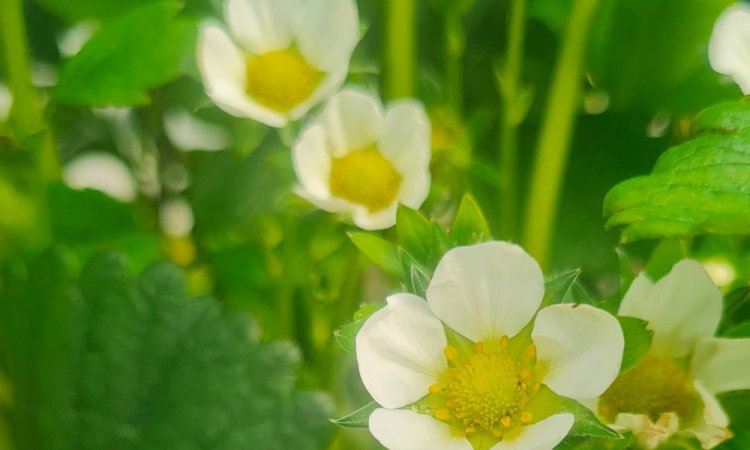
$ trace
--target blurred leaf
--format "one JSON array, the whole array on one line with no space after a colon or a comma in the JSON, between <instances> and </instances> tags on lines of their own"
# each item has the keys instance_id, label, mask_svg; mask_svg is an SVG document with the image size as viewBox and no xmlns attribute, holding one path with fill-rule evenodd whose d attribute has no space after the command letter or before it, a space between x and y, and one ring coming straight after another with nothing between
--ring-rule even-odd
<instances>
[{"instance_id":1,"label":"blurred leaf","mask_svg":"<svg viewBox=\"0 0 750 450\"><path fill-rule=\"evenodd\" d=\"M750 287L742 287L731 292L725 296L722 318L719 328L719 334L723 334L732 330L735 336L740 331L734 328L740 326L750 321Z\"/></svg>"},{"instance_id":2,"label":"blurred leaf","mask_svg":"<svg viewBox=\"0 0 750 450\"><path fill-rule=\"evenodd\" d=\"M421 264L409 253L403 249L399 249L399 252L406 278L405 286L408 292L419 296L425 298L426 294L426 290L431 280L432 272Z\"/></svg>"},{"instance_id":3,"label":"blurred leaf","mask_svg":"<svg viewBox=\"0 0 750 450\"><path fill-rule=\"evenodd\" d=\"M9 267L1 303L2 341L12 361L9 374L16 387L17 407L12 412L20 449L90 449L199 448L230 449L259 447L274 450L293 448L317 450L328 440L330 429L325 418L329 412L328 401L316 393L293 392L298 352L288 344L275 342L259 343L257 330L244 314L222 312L212 299L188 299L182 274L173 265L157 264L136 278L129 272L121 258L111 254L95 258L86 265L79 279L68 267L66 260L54 252L28 269L18 264Z\"/></svg>"},{"instance_id":4,"label":"blurred leaf","mask_svg":"<svg viewBox=\"0 0 750 450\"><path fill-rule=\"evenodd\" d=\"M456 245L469 245L486 241L491 240L491 235L488 223L484 215L476 201L470 194L465 194L459 206L458 211L451 227L450 236Z\"/></svg>"},{"instance_id":5,"label":"blurred leaf","mask_svg":"<svg viewBox=\"0 0 750 450\"><path fill-rule=\"evenodd\" d=\"M706 233L719 234L750 234L750 129L743 129L733 133L703 135L670 149L659 158L651 175L638 177L627 180L614 187L606 196L604 204L605 215L610 216L606 227L623 226L622 237L623 242L649 238L683 237Z\"/></svg>"},{"instance_id":6,"label":"blurred leaf","mask_svg":"<svg viewBox=\"0 0 750 450\"><path fill-rule=\"evenodd\" d=\"M733 429L737 429L750 430L750 390L736 391L721 393L717 397L725 411L730 416L730 423Z\"/></svg>"},{"instance_id":7,"label":"blurred leaf","mask_svg":"<svg viewBox=\"0 0 750 450\"><path fill-rule=\"evenodd\" d=\"M667 239L659 242L652 252L645 266L644 271L651 280L658 280L668 274L676 263L687 257L688 250L684 241L675 239Z\"/></svg>"},{"instance_id":8,"label":"blurred leaf","mask_svg":"<svg viewBox=\"0 0 750 450\"><path fill-rule=\"evenodd\" d=\"M625 343L620 371L623 372L637 365L649 350L653 336L653 331L648 328L648 322L643 320L631 317L622 317L617 317L623 332Z\"/></svg>"},{"instance_id":9,"label":"blurred leaf","mask_svg":"<svg viewBox=\"0 0 750 450\"><path fill-rule=\"evenodd\" d=\"M423 215L419 211L400 205L398 209L396 227L400 246L418 261L423 264L429 265L429 262L436 260L436 249L434 244L435 240L433 235L434 229L430 221Z\"/></svg>"},{"instance_id":10,"label":"blurred leaf","mask_svg":"<svg viewBox=\"0 0 750 450\"><path fill-rule=\"evenodd\" d=\"M540 308L555 304L563 303L571 288L576 282L581 273L580 270L572 270L547 279L545 283L545 294Z\"/></svg>"},{"instance_id":11,"label":"blurred leaf","mask_svg":"<svg viewBox=\"0 0 750 450\"><path fill-rule=\"evenodd\" d=\"M336 340L345 352L352 357L356 358L356 347L355 342L357 334L367 319L375 312L385 306L384 304L376 303L363 305L355 314L353 321L345 325L334 331L334 336Z\"/></svg>"},{"instance_id":12,"label":"blurred leaf","mask_svg":"<svg viewBox=\"0 0 750 450\"><path fill-rule=\"evenodd\" d=\"M193 51L196 29L196 24L183 19L174 19L178 9L176 2L157 2L143 6L104 24L99 32L74 56L64 65L53 98L60 103L91 106L105 106L114 105L125 106L146 104L149 100L147 91L175 78L180 74L183 57Z\"/></svg>"},{"instance_id":13,"label":"blurred leaf","mask_svg":"<svg viewBox=\"0 0 750 450\"><path fill-rule=\"evenodd\" d=\"M34 0L39 4L51 12L67 20L72 23L85 19L107 19L121 14L135 8L153 3L153 0L110 0L106 1L96 0Z\"/></svg>"},{"instance_id":14,"label":"blurred leaf","mask_svg":"<svg viewBox=\"0 0 750 450\"><path fill-rule=\"evenodd\" d=\"M353 232L349 236L351 240L358 249L372 261L375 265L381 269L389 276L401 282L405 281L403 269L399 256L397 247L391 243L379 237L372 233L358 232Z\"/></svg>"},{"instance_id":15,"label":"blurred leaf","mask_svg":"<svg viewBox=\"0 0 750 450\"><path fill-rule=\"evenodd\" d=\"M380 406L373 401L353 412L341 418L331 420L333 424L346 428L353 428L364 429L368 428L370 414Z\"/></svg>"}]
</instances>

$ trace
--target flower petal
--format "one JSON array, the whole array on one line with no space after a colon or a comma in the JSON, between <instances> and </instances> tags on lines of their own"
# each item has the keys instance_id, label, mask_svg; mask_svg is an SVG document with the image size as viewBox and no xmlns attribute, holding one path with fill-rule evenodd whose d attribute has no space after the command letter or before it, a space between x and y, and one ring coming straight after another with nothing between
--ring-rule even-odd
<instances>
[{"instance_id":1,"label":"flower petal","mask_svg":"<svg viewBox=\"0 0 750 450\"><path fill-rule=\"evenodd\" d=\"M201 28L198 41L198 65L207 94L222 110L239 117L249 117L273 127L284 127L288 121L286 117L254 102L245 94L245 65L244 56L241 51L221 28L213 25L206 25Z\"/></svg>"},{"instance_id":2,"label":"flower petal","mask_svg":"<svg viewBox=\"0 0 750 450\"><path fill-rule=\"evenodd\" d=\"M703 385L709 393L716 394L729 391L750 389L750 338L736 339L708 338L697 342L691 362L691 375Z\"/></svg>"},{"instance_id":3,"label":"flower petal","mask_svg":"<svg viewBox=\"0 0 750 450\"><path fill-rule=\"evenodd\" d=\"M616 318L603 310L586 305L559 304L545 308L538 313L532 333L532 340L537 347L538 361L548 369L541 381L557 394L565 397L586 399L597 397L605 391L615 379L620 368L624 346L623 332Z\"/></svg>"},{"instance_id":4,"label":"flower petal","mask_svg":"<svg viewBox=\"0 0 750 450\"><path fill-rule=\"evenodd\" d=\"M702 400L704 405L703 412L685 431L694 435L701 443L702 448L706 449L710 449L731 438L732 434L728 427L729 423L729 419L716 398L702 386L701 382L695 381L694 386Z\"/></svg>"},{"instance_id":5,"label":"flower petal","mask_svg":"<svg viewBox=\"0 0 750 450\"><path fill-rule=\"evenodd\" d=\"M398 202L393 202L391 205L379 211L372 213L365 208L355 204L353 207L352 217L355 224L360 228L367 230L376 230L389 228L395 225L398 205Z\"/></svg>"},{"instance_id":6,"label":"flower petal","mask_svg":"<svg viewBox=\"0 0 750 450\"><path fill-rule=\"evenodd\" d=\"M623 298L618 315L630 316L646 320L654 333L652 349L661 355L677 358L688 356L698 339L713 336L721 316L722 295L699 262L692 260L684 260L674 265L671 272L654 284L643 274L639 275Z\"/></svg>"},{"instance_id":7,"label":"flower petal","mask_svg":"<svg viewBox=\"0 0 750 450\"><path fill-rule=\"evenodd\" d=\"M513 336L528 324L541 303L544 289L542 272L537 263L520 247L507 242L496 241L456 248L448 251L438 264L427 290L428 303L436 315L455 331L476 342L484 340L498 339L504 335Z\"/></svg>"},{"instance_id":8,"label":"flower petal","mask_svg":"<svg viewBox=\"0 0 750 450\"><path fill-rule=\"evenodd\" d=\"M356 349L359 372L365 386L376 402L388 408L399 408L415 402L427 394L429 386L436 383L439 375L448 367L443 351L447 344L445 333L442 325L429 309L425 301L415 295L402 293L388 297L386 306L372 315L366 322L356 337Z\"/></svg>"},{"instance_id":9,"label":"flower petal","mask_svg":"<svg viewBox=\"0 0 750 450\"><path fill-rule=\"evenodd\" d=\"M304 130L292 149L293 166L298 179L306 191L317 198L326 198L330 196L329 182L331 159L327 146L327 138L324 128L318 125L314 125Z\"/></svg>"},{"instance_id":10,"label":"flower petal","mask_svg":"<svg viewBox=\"0 0 750 450\"><path fill-rule=\"evenodd\" d=\"M679 417L674 413L664 413L659 416L656 422L652 422L648 416L640 414L621 413L617 415L613 428L622 431L632 431L636 442L642 447L646 449L654 449L666 441L679 430Z\"/></svg>"},{"instance_id":11,"label":"flower petal","mask_svg":"<svg viewBox=\"0 0 750 450\"><path fill-rule=\"evenodd\" d=\"M472 446L464 436L454 434L449 425L435 419L430 416L407 410L392 410L379 408L375 410L369 417L369 429L373 436L386 448L390 450L472 450Z\"/></svg>"},{"instance_id":12,"label":"flower petal","mask_svg":"<svg viewBox=\"0 0 750 450\"><path fill-rule=\"evenodd\" d=\"M346 69L342 71L334 72L327 75L319 84L309 97L290 111L288 116L293 120L298 120L310 111L310 109L322 101L327 99L332 95L339 91L344 82L347 75Z\"/></svg>"},{"instance_id":13,"label":"flower petal","mask_svg":"<svg viewBox=\"0 0 750 450\"><path fill-rule=\"evenodd\" d=\"M358 41L359 26L357 10L355 2L351 0L314 0L309 1L304 23L301 29L297 43L301 52L310 63L323 71L329 72L347 68L352 52Z\"/></svg>"},{"instance_id":14,"label":"flower petal","mask_svg":"<svg viewBox=\"0 0 750 450\"><path fill-rule=\"evenodd\" d=\"M328 135L329 143L333 156L340 157L351 151L363 149L376 143L381 132L383 119L382 105L379 100L369 93L363 90L354 88L345 88L329 100L325 106L323 111L316 120L324 126Z\"/></svg>"},{"instance_id":15,"label":"flower petal","mask_svg":"<svg viewBox=\"0 0 750 450\"><path fill-rule=\"evenodd\" d=\"M302 13L304 6L304 2L297 0L227 0L225 4L225 17L233 35L246 49L254 54L262 54L270 51L289 48L296 37L297 32L304 17Z\"/></svg>"},{"instance_id":16,"label":"flower petal","mask_svg":"<svg viewBox=\"0 0 750 450\"><path fill-rule=\"evenodd\" d=\"M731 75L742 90L745 95L750 94L750 42L750 5L743 3L738 3L726 9L716 21L709 43L709 62L714 70L723 74Z\"/></svg>"},{"instance_id":17,"label":"flower petal","mask_svg":"<svg viewBox=\"0 0 750 450\"><path fill-rule=\"evenodd\" d=\"M519 435L511 436L505 438L500 442L491 448L491 450L551 450L564 439L572 427L574 422L574 415L567 413L562 413L551 416L539 422L526 426L521 427Z\"/></svg>"}]
</instances>

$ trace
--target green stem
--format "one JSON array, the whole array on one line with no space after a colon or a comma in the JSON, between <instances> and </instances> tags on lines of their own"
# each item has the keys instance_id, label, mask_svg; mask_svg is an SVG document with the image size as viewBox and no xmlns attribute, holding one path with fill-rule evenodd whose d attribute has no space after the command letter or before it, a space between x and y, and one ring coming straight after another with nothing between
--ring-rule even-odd
<instances>
[{"instance_id":1,"label":"green stem","mask_svg":"<svg viewBox=\"0 0 750 450\"><path fill-rule=\"evenodd\" d=\"M559 196L562 186L563 175L566 169L571 137L580 100L581 83L588 33L591 22L600 0L576 0L574 5L562 45L558 63L554 74L549 98L537 146L536 158L531 181L530 192L525 217L525 226L523 240L526 250L537 259L543 268L547 265L550 251L551 231L556 221Z\"/></svg>"},{"instance_id":2,"label":"green stem","mask_svg":"<svg viewBox=\"0 0 750 450\"><path fill-rule=\"evenodd\" d=\"M416 14L416 0L388 0L388 10L386 18L385 53L385 81L385 98L394 99L413 96L415 83L415 36Z\"/></svg>"},{"instance_id":3,"label":"green stem","mask_svg":"<svg viewBox=\"0 0 750 450\"><path fill-rule=\"evenodd\" d=\"M463 87L462 60L465 48L465 41L463 29L461 21L461 13L448 8L444 14L444 47L445 69L445 85L447 101L457 115L461 116L463 112Z\"/></svg>"},{"instance_id":4,"label":"green stem","mask_svg":"<svg viewBox=\"0 0 750 450\"><path fill-rule=\"evenodd\" d=\"M53 140L43 116L43 107L40 97L31 82L30 62L28 55L28 44L21 0L0 0L0 45L2 45L2 53L5 57L4 63L7 81L13 96L10 118L11 127L15 140L21 145L31 145L34 150L39 169L44 179L53 180L59 178L60 169ZM39 140L35 139L27 143L27 139L37 135Z\"/></svg>"},{"instance_id":5,"label":"green stem","mask_svg":"<svg viewBox=\"0 0 750 450\"><path fill-rule=\"evenodd\" d=\"M500 237L508 239L515 238L518 218L518 200L519 196L518 181L518 127L523 120L527 110L526 99L522 92L523 86L521 79L523 68L523 51L525 34L526 14L526 0L511 0L510 5L508 24L507 46L505 64L498 73L499 88L501 99L501 110L499 128L499 191L500 207L498 211L499 215Z\"/></svg>"}]
</instances>

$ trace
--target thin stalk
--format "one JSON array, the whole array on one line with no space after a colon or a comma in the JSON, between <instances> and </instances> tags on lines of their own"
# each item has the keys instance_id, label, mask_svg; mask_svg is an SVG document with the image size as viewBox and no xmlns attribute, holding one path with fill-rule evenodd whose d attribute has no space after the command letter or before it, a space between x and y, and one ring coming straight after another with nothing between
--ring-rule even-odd
<instances>
[{"instance_id":1,"label":"thin stalk","mask_svg":"<svg viewBox=\"0 0 750 450\"><path fill-rule=\"evenodd\" d=\"M413 96L415 83L415 40L416 18L416 0L388 0L388 9L386 19L384 79L386 99L394 99Z\"/></svg>"},{"instance_id":2,"label":"thin stalk","mask_svg":"<svg viewBox=\"0 0 750 450\"><path fill-rule=\"evenodd\" d=\"M51 180L59 178L60 169L53 140L43 116L43 107L40 97L31 82L30 63L28 53L28 44L21 0L0 0L0 41L5 59L3 63L8 84L13 96L13 100L10 113L10 120L13 137L20 144L33 146L36 161L40 172L44 179ZM37 135L39 140L34 139L30 142L26 140Z\"/></svg>"},{"instance_id":3,"label":"thin stalk","mask_svg":"<svg viewBox=\"0 0 750 450\"><path fill-rule=\"evenodd\" d=\"M523 69L523 51L525 34L526 14L526 0L511 0L508 19L506 58L504 66L499 69L498 76L499 88L501 99L501 110L499 128L499 195L500 205L498 218L500 237L508 239L515 238L518 218L519 199L518 178L518 127L523 120L527 110L526 99L522 92L523 87L521 76Z\"/></svg>"},{"instance_id":4,"label":"thin stalk","mask_svg":"<svg viewBox=\"0 0 750 450\"><path fill-rule=\"evenodd\" d=\"M535 163L531 179L530 192L526 209L523 242L527 251L538 260L542 268L547 265L550 251L551 233L557 218L559 195L562 188L563 175L566 169L571 138L580 101L584 61L588 34L592 18L599 4L599 0L576 0L561 47L561 51L553 78L551 89L537 146Z\"/></svg>"}]
</instances>

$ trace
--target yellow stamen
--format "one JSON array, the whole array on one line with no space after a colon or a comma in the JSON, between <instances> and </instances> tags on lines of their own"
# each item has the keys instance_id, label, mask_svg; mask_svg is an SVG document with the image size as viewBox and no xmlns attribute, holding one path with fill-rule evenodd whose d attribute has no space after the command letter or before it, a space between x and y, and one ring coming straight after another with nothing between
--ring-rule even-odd
<instances>
[{"instance_id":1,"label":"yellow stamen","mask_svg":"<svg viewBox=\"0 0 750 450\"><path fill-rule=\"evenodd\" d=\"M520 418L522 423L527 424L531 422L533 418L533 414L527 411L525 411L521 413Z\"/></svg>"},{"instance_id":2,"label":"yellow stamen","mask_svg":"<svg viewBox=\"0 0 750 450\"><path fill-rule=\"evenodd\" d=\"M436 410L434 415L436 419L443 421L449 420L451 416L449 410L445 408L441 408L441 409Z\"/></svg>"},{"instance_id":3,"label":"yellow stamen","mask_svg":"<svg viewBox=\"0 0 750 450\"><path fill-rule=\"evenodd\" d=\"M477 342L475 345L475 349L476 353L483 353L484 349L484 346L482 342Z\"/></svg>"},{"instance_id":4,"label":"yellow stamen","mask_svg":"<svg viewBox=\"0 0 750 450\"><path fill-rule=\"evenodd\" d=\"M532 344L526 348L525 355L528 358L532 358L536 357L537 353L537 350L536 345Z\"/></svg>"},{"instance_id":5,"label":"yellow stamen","mask_svg":"<svg viewBox=\"0 0 750 450\"><path fill-rule=\"evenodd\" d=\"M381 211L393 203L401 187L402 178L392 165L375 147L361 150L353 151L340 158L332 158L329 182L332 195L366 207L371 212Z\"/></svg>"},{"instance_id":6,"label":"yellow stamen","mask_svg":"<svg viewBox=\"0 0 750 450\"><path fill-rule=\"evenodd\" d=\"M444 353L446 357L449 361L455 361L458 357L458 351L453 347L449 345L445 347L444 352Z\"/></svg>"},{"instance_id":7,"label":"yellow stamen","mask_svg":"<svg viewBox=\"0 0 750 450\"><path fill-rule=\"evenodd\" d=\"M500 421L501 424L506 428L510 427L511 423L511 418L508 416L504 416Z\"/></svg>"},{"instance_id":8,"label":"yellow stamen","mask_svg":"<svg viewBox=\"0 0 750 450\"><path fill-rule=\"evenodd\" d=\"M509 339L507 335L503 335L500 340L500 343L501 349L505 349L508 347L509 343Z\"/></svg>"},{"instance_id":9,"label":"yellow stamen","mask_svg":"<svg viewBox=\"0 0 750 450\"><path fill-rule=\"evenodd\" d=\"M324 73L311 66L295 49L282 49L251 57L247 60L246 71L246 93L260 104L278 112L287 113L306 100L312 95L324 77Z\"/></svg>"},{"instance_id":10,"label":"yellow stamen","mask_svg":"<svg viewBox=\"0 0 750 450\"><path fill-rule=\"evenodd\" d=\"M439 393L443 390L442 386L438 384L433 384L428 388L428 392L432 394Z\"/></svg>"},{"instance_id":11,"label":"yellow stamen","mask_svg":"<svg viewBox=\"0 0 750 450\"><path fill-rule=\"evenodd\" d=\"M529 368L525 368L520 371L519 375L522 380L527 380L531 378L532 374L531 370Z\"/></svg>"}]
</instances>

